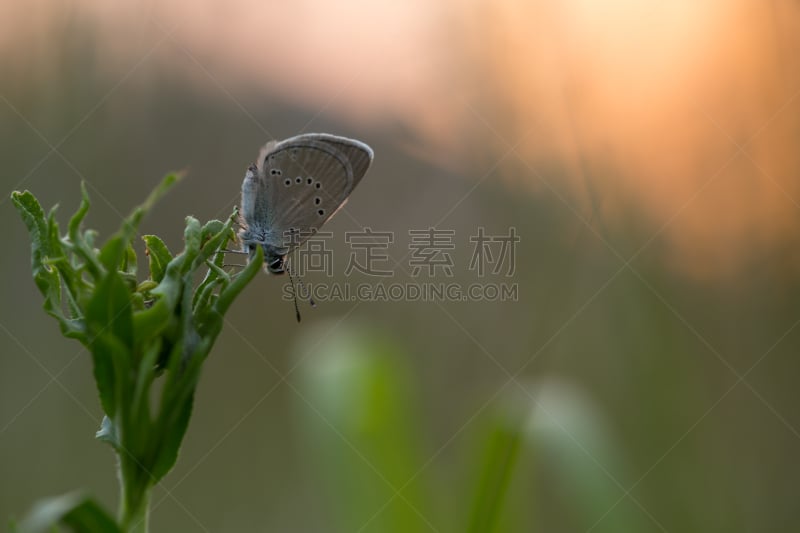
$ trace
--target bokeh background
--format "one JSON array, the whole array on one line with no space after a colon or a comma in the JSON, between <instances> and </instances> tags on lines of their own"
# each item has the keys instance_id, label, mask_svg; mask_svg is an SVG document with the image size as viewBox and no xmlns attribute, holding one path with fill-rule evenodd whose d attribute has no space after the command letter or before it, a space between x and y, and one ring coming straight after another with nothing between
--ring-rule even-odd
<instances>
[{"instance_id":1,"label":"bokeh background","mask_svg":"<svg viewBox=\"0 0 800 533\"><path fill-rule=\"evenodd\" d=\"M396 233L388 252L401 263L390 281L408 282L408 229L454 229L454 282L475 283L469 239L481 227L496 235L515 227L519 237L514 276L489 279L518 284L518 301L322 302L296 325L291 304L281 299L284 278L260 276L236 303L205 371L178 466L154 492L153 531L464 531L479 499L482 471L503 427L523 432L496 526L504 531L789 531L800 527L796 488L800 426L797 360L800 334L800 4L791 0L710 0L705 2L634 0L368 2L363 0L275 2L1 0L0 5L0 221L7 237L1 259L4 298L0 313L0 521L22 516L38 498L85 488L113 511L118 500L112 450L92 437L102 416L86 351L60 336L31 280L27 234L8 198L11 190L28 188L48 207L59 202L62 221L77 207L83 179L94 201L87 223L107 237L167 171L186 170L187 176L157 207L143 226L179 251L184 217L224 218L236 204L243 174L264 141L322 130L361 139L375 148L376 162L343 211L332 222L335 277L341 281L349 252L343 234L363 227ZM328 281L318 273L309 273L305 282Z\"/></svg>"}]
</instances>

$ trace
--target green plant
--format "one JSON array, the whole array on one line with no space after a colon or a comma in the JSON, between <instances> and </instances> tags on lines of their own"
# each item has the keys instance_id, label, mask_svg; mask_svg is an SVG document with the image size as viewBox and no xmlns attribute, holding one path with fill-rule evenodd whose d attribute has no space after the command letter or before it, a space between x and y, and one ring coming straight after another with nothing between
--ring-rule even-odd
<instances>
[{"instance_id":1,"label":"green plant","mask_svg":"<svg viewBox=\"0 0 800 533\"><path fill-rule=\"evenodd\" d=\"M174 466L191 414L193 399L202 366L223 326L223 317L235 298L258 272L262 261L260 246L254 260L241 272L233 277L223 269L221 252L234 237L236 210L226 222L213 220L203 225L193 217L186 217L185 250L173 256L159 236L144 235L150 275L141 283L137 278L137 257L133 247L141 220L157 200L177 181L178 176L170 174L101 247L95 248L97 231L81 229L91 203L84 186L80 206L70 220L66 234L62 236L52 208L47 216L32 192L12 192L12 200L28 229L32 244L32 272L37 287L44 297L44 310L58 321L62 334L83 343L91 353L96 383L105 416L96 437L110 444L117 454L121 494L118 518L114 519L88 496L72 494L43 502L17 527L22 531L43 531L62 523L76 531L102 531L147 532L150 489ZM207 270L201 282L195 282L199 270Z\"/></svg>"},{"instance_id":2,"label":"green plant","mask_svg":"<svg viewBox=\"0 0 800 533\"><path fill-rule=\"evenodd\" d=\"M306 329L295 350L299 376L296 387L298 401L297 419L304 430L305 460L313 472L313 484L326 532L380 531L388 533L433 532L497 533L550 530L536 524L546 505L558 506L562 521L579 530L624 532L645 530L638 507L619 506L625 495L609 472L625 472L625 463L602 412L579 386L553 376L507 384L492 400L468 408L469 415L455 423L455 433L449 431L425 453L427 436L419 427L428 406L418 404L418 381L413 378L414 367L402 341L372 325L351 323L321 323ZM463 452L453 454L455 447L466 445ZM441 461L448 450L451 458Z\"/></svg>"}]
</instances>

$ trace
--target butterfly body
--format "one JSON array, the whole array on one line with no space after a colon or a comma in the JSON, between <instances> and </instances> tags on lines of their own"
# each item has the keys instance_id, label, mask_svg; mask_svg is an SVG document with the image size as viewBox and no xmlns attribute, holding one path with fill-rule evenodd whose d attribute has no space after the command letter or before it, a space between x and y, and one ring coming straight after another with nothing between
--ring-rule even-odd
<instances>
[{"instance_id":1,"label":"butterfly body","mask_svg":"<svg viewBox=\"0 0 800 533\"><path fill-rule=\"evenodd\" d=\"M285 270L285 256L311 236L345 204L352 191L364 176L374 157L370 147L360 141L328 134L304 134L281 141L272 141L262 148L257 162L248 168L242 186L242 200L240 212L245 225L239 235L244 250L252 256L259 245L263 248L265 267L269 273L282 274Z\"/></svg>"}]
</instances>

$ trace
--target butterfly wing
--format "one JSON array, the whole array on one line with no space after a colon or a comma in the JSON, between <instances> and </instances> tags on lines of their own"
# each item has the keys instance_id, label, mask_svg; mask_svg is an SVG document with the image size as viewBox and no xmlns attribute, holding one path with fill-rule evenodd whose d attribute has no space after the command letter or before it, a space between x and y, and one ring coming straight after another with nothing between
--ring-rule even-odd
<instances>
[{"instance_id":1,"label":"butterfly wing","mask_svg":"<svg viewBox=\"0 0 800 533\"><path fill-rule=\"evenodd\" d=\"M366 173L373 159L373 152L366 144L350 139L327 134L305 134L281 141L268 143L261 151L257 165L259 181L259 192L254 197L253 213L265 213L265 220L254 223L265 224L265 240L276 246L284 245L290 248L299 245L318 230L344 204L354 188ZM291 240L285 238L290 234Z\"/></svg>"},{"instance_id":2,"label":"butterfly wing","mask_svg":"<svg viewBox=\"0 0 800 533\"><path fill-rule=\"evenodd\" d=\"M357 185L359 181L363 178L370 166L374 157L372 149L367 145L359 141L351 139L328 134L307 134L295 138L302 138L312 140L317 140L332 145L345 155L352 167L354 177L355 181L353 186ZM287 142L293 139L288 139Z\"/></svg>"}]
</instances>

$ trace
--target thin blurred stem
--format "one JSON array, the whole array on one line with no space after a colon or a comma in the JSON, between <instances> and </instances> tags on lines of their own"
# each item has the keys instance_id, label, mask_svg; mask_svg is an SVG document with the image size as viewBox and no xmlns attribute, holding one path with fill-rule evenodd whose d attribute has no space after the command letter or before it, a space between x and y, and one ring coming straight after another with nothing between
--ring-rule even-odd
<instances>
[{"instance_id":1,"label":"thin blurred stem","mask_svg":"<svg viewBox=\"0 0 800 533\"><path fill-rule=\"evenodd\" d=\"M119 517L120 524L124 532L129 533L147 533L149 528L149 509L151 488L148 485L144 487L126 478L125 480L124 469L120 469L121 497L121 505Z\"/></svg>"},{"instance_id":2,"label":"thin blurred stem","mask_svg":"<svg viewBox=\"0 0 800 533\"><path fill-rule=\"evenodd\" d=\"M506 493L509 486L519 450L522 437L522 430L518 427L507 427L499 424L493 431L488 445L477 493L473 505L468 529L468 533L490 533L494 530L504 503Z\"/></svg>"}]
</instances>

